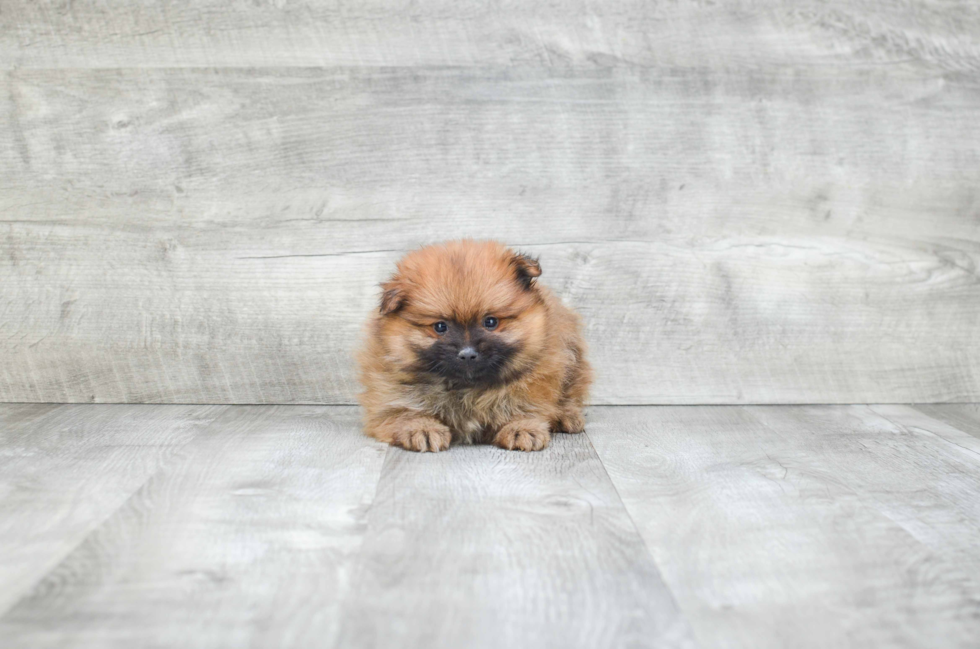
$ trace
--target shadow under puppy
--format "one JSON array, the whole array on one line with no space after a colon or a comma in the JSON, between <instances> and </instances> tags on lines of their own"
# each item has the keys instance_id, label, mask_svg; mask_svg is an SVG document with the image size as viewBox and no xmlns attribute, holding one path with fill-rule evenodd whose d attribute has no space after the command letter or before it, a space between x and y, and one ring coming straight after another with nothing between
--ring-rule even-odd
<instances>
[{"instance_id":1,"label":"shadow under puppy","mask_svg":"<svg viewBox=\"0 0 980 649\"><path fill-rule=\"evenodd\" d=\"M584 431L583 407L592 375L585 353L579 318L548 289L534 281L542 272L538 262L497 242L463 240L425 247L408 254L398 262L396 275L382 285L381 309L368 323L366 342L358 355L363 390L359 397L364 410L365 433L379 440L417 451L441 451L452 443L491 442L503 448L530 451L546 448L552 431L574 433Z\"/></svg>"}]
</instances>

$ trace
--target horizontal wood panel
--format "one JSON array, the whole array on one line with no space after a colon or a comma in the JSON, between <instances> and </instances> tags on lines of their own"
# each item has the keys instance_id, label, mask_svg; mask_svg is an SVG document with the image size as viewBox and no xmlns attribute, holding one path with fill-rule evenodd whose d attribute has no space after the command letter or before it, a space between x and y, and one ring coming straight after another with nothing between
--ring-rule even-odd
<instances>
[{"instance_id":1,"label":"horizontal wood panel","mask_svg":"<svg viewBox=\"0 0 980 649\"><path fill-rule=\"evenodd\" d=\"M421 243L459 236L496 237L542 256L545 281L584 314L598 376L594 403L706 403L958 401L980 398L980 287L976 272L980 250L980 135L974 125L980 90L971 76L927 72L915 63L880 68L829 64L820 67L771 70L557 70L533 69L22 70L8 73L0 110L11 126L0 149L0 354L0 399L19 401L120 401L258 403L350 403L356 390L350 358L363 319L374 307L378 284L402 252Z\"/></svg>"},{"instance_id":2,"label":"horizontal wood panel","mask_svg":"<svg viewBox=\"0 0 980 649\"><path fill-rule=\"evenodd\" d=\"M877 62L916 61L953 70L980 71L980 15L973 0L919 0L905 3L864 0L748 0L720 3L686 0L666 2L643 0L563 0L559 2L494 2L435 0L420 2L376 0L293 1L147 0L122 6L97 0L10 0L0 15L0 66L11 68L239 66L375 66L492 65L751 67L785 63L817 65L834 58Z\"/></svg>"}]
</instances>

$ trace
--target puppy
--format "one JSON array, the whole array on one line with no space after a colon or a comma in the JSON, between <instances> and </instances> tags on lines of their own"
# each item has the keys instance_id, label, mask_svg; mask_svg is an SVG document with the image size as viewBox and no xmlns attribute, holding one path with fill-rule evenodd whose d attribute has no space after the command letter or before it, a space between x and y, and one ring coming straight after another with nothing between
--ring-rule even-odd
<instances>
[{"instance_id":1,"label":"puppy","mask_svg":"<svg viewBox=\"0 0 980 649\"><path fill-rule=\"evenodd\" d=\"M383 284L379 312L368 321L365 343L358 356L366 433L374 438L414 451L442 451L453 443L491 442L505 449L535 451L547 447L552 431L575 433L584 431L583 406L592 377L578 316L535 279L542 273L538 261L495 242L463 240L425 247L408 254L398 262L396 275Z\"/></svg>"}]
</instances>

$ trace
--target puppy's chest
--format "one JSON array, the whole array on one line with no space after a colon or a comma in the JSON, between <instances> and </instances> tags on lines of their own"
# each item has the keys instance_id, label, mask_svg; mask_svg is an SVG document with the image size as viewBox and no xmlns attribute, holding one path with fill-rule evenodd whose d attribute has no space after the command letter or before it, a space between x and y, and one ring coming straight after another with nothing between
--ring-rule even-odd
<instances>
[{"instance_id":1,"label":"puppy's chest","mask_svg":"<svg viewBox=\"0 0 980 649\"><path fill-rule=\"evenodd\" d=\"M475 434L488 427L497 427L509 420L520 410L520 402L505 391L453 390L434 390L430 388L418 390L414 396L421 409L436 416L457 431L470 435Z\"/></svg>"}]
</instances>

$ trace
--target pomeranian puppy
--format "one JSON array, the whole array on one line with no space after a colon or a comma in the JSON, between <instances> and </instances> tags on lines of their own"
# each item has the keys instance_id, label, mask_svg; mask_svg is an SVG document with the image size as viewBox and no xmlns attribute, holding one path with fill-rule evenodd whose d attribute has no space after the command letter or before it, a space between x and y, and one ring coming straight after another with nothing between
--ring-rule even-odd
<instances>
[{"instance_id":1,"label":"pomeranian puppy","mask_svg":"<svg viewBox=\"0 0 980 649\"><path fill-rule=\"evenodd\" d=\"M542 273L538 261L495 242L463 240L425 247L407 254L397 264L397 273L383 285L379 312L368 321L365 343L358 356L365 432L373 438L414 451L441 451L456 443L490 442L506 449L536 451L548 446L551 432L579 433L584 429L583 406L592 377L578 316L535 279Z\"/></svg>"}]
</instances>

